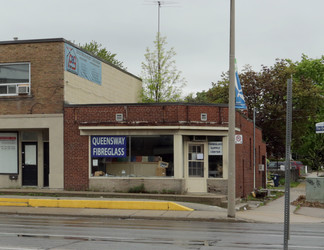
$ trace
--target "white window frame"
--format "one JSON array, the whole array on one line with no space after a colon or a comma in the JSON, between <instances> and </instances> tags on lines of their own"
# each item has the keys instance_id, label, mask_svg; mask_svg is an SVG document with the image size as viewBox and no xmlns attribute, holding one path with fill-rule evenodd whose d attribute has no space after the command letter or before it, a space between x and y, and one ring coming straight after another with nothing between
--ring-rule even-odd
<instances>
[{"instance_id":1,"label":"white window frame","mask_svg":"<svg viewBox=\"0 0 324 250\"><path fill-rule=\"evenodd\" d=\"M28 87L28 92L23 94L25 94L30 95L31 91L31 66L30 62L18 62L16 63L0 63L0 67L4 65L7 65L28 64L28 71L29 69L28 80L29 80L28 83L18 83L20 82L14 83L10 83L4 84L6 83L0 83L0 86L5 86L9 87L10 86L15 86L16 88L16 92L14 93L9 93L8 89L6 94L1 94L0 92L0 97L3 96L17 96L19 95L18 88L20 86L24 86Z\"/></svg>"}]
</instances>

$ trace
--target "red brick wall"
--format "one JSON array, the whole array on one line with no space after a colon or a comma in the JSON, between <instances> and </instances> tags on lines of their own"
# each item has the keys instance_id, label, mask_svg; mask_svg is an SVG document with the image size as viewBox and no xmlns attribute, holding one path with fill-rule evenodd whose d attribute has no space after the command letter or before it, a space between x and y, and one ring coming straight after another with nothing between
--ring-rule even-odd
<instances>
[{"instance_id":1,"label":"red brick wall","mask_svg":"<svg viewBox=\"0 0 324 250\"><path fill-rule=\"evenodd\" d=\"M236 147L236 197L245 197L253 191L254 185L254 177L253 154L253 122L244 118L243 116L237 114L236 119L239 124L241 131L235 133L243 135L243 144L237 144ZM259 171L259 164L262 164L262 156L266 157L266 144L262 140L262 131L256 127L255 136L256 151L255 156L255 188L265 187L265 171Z\"/></svg>"},{"instance_id":2,"label":"red brick wall","mask_svg":"<svg viewBox=\"0 0 324 250\"><path fill-rule=\"evenodd\" d=\"M88 136L80 136L80 132L78 128L79 124L75 120L77 117L77 110L71 109L67 108L69 109L65 109L64 116L64 188L67 190L87 190L89 185L89 180L88 176L89 172L88 166L89 162L88 151ZM83 111L87 114L87 108Z\"/></svg>"},{"instance_id":3,"label":"red brick wall","mask_svg":"<svg viewBox=\"0 0 324 250\"><path fill-rule=\"evenodd\" d=\"M65 108L64 136L65 152L65 169L64 173L65 181L65 189L84 190L88 188L89 164L89 145L87 136L80 136L79 126L95 126L99 125L112 126L150 126L154 125L159 126L177 125L196 126L228 126L227 114L228 108L214 105L149 104L145 105L140 104L120 105L110 105L70 106ZM244 145L236 145L236 196L241 197L246 195L253 191L253 123L238 113L236 113L236 126L242 130L236 134L243 134ZM256 142L257 147L256 154L256 187L262 186L263 172L258 172L258 166L262 160L262 155L265 155L265 145L262 141L262 133L258 128L256 131ZM124 116L124 122L116 122L116 113L122 113ZM207 122L202 122L200 118L201 113L206 113L208 118ZM249 142L251 138L251 148Z\"/></svg>"},{"instance_id":4,"label":"red brick wall","mask_svg":"<svg viewBox=\"0 0 324 250\"><path fill-rule=\"evenodd\" d=\"M42 43L30 43L0 44L0 63L6 63L29 62L31 65L31 96L0 97L0 115L13 114L32 114L55 113L63 113L63 104L64 98L63 94L64 52L64 47L63 42L46 42Z\"/></svg>"}]
</instances>

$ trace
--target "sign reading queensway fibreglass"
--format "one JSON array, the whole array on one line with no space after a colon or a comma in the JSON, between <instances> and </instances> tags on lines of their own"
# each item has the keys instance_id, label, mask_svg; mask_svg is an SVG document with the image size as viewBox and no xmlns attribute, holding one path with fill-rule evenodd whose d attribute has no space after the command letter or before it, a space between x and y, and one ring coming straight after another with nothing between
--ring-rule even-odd
<instances>
[{"instance_id":1,"label":"sign reading queensway fibreglass","mask_svg":"<svg viewBox=\"0 0 324 250\"><path fill-rule=\"evenodd\" d=\"M119 158L126 157L126 136L91 136L91 154L92 158L110 158L115 157Z\"/></svg>"}]
</instances>

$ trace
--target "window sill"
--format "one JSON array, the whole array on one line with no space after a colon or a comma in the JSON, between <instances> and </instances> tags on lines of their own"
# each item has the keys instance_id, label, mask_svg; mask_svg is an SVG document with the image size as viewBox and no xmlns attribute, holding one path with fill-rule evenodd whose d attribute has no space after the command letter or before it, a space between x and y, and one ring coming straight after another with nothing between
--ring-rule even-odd
<instances>
[{"instance_id":1,"label":"window sill","mask_svg":"<svg viewBox=\"0 0 324 250\"><path fill-rule=\"evenodd\" d=\"M29 94L25 95L17 95L5 96L1 96L0 94L0 100L7 100L5 99L13 100L20 99L18 100L24 99L28 99L33 98L33 95L28 95Z\"/></svg>"}]
</instances>

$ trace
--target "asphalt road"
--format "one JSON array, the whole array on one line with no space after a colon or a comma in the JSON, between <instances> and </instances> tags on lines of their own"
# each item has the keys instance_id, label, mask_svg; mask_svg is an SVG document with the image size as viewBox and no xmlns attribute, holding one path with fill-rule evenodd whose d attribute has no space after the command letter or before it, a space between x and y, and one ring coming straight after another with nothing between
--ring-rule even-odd
<instances>
[{"instance_id":1,"label":"asphalt road","mask_svg":"<svg viewBox=\"0 0 324 250\"><path fill-rule=\"evenodd\" d=\"M172 221L158 220L126 220L76 217L52 217L8 215L0 215L0 249L12 250L21 249L76 249L80 250L87 249L116 249L120 250L127 249L155 249L159 250L170 249L283 249L283 224L237 223ZM289 242L289 249L324 249L324 226L320 224L306 224L302 225L294 224L291 228L291 238Z\"/></svg>"}]
</instances>

